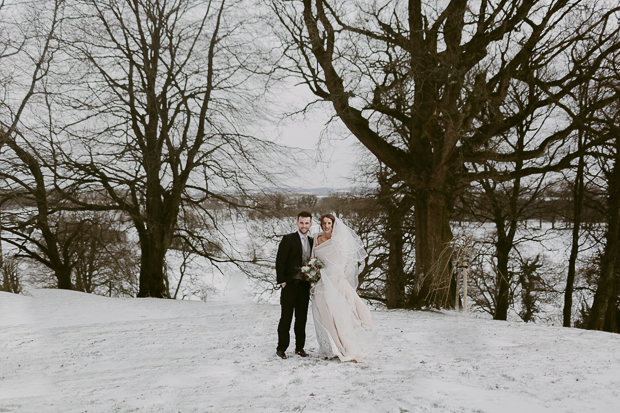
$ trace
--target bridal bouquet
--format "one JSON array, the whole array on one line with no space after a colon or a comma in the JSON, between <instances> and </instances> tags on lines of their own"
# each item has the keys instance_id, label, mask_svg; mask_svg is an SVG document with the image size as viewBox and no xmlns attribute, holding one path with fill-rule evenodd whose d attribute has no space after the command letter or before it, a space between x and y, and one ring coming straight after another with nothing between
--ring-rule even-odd
<instances>
[{"instance_id":1,"label":"bridal bouquet","mask_svg":"<svg viewBox=\"0 0 620 413\"><path fill-rule=\"evenodd\" d=\"M320 271L324 266L321 260L317 258L310 258L300 269L301 279L307 281L311 283L315 283L321 278Z\"/></svg>"}]
</instances>

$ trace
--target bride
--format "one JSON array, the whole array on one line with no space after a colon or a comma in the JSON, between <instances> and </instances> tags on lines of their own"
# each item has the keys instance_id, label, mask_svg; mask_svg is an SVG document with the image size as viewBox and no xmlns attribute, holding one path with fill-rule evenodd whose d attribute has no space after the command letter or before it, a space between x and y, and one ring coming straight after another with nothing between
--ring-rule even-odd
<instances>
[{"instance_id":1,"label":"bride","mask_svg":"<svg viewBox=\"0 0 620 413\"><path fill-rule=\"evenodd\" d=\"M320 271L321 277L311 290L313 316L321 356L330 358L336 356L343 362L348 361L355 362L365 356L365 347L360 333L365 329L373 328L369 310L356 292L358 283L359 263L365 259L367 254L359 237L339 219L330 214L324 214L320 219L322 231L318 235L312 251L312 256L321 260L325 266Z\"/></svg>"}]
</instances>

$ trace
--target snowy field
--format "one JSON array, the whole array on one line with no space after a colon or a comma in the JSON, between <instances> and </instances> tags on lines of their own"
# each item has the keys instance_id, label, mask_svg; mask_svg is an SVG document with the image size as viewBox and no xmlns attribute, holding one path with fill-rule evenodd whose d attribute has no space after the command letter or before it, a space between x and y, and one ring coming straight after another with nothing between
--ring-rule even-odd
<instances>
[{"instance_id":1,"label":"snowy field","mask_svg":"<svg viewBox=\"0 0 620 413\"><path fill-rule=\"evenodd\" d=\"M374 358L359 364L294 356L282 361L275 356L279 305L259 303L238 293L241 281L229 285L235 291L214 302L108 298L69 291L32 289L31 296L0 293L0 412L417 412L618 412L620 404L620 335L512 322L500 322L467 317L463 314L374 310L375 333L381 344ZM313 323L309 317L307 351L317 354Z\"/></svg>"}]
</instances>

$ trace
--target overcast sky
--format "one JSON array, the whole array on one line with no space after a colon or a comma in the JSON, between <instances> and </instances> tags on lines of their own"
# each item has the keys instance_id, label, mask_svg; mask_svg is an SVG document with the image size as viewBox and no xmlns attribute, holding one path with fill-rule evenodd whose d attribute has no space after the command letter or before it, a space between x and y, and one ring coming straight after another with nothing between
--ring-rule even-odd
<instances>
[{"instance_id":1,"label":"overcast sky","mask_svg":"<svg viewBox=\"0 0 620 413\"><path fill-rule=\"evenodd\" d=\"M333 108L326 104L323 108L316 107L304 118L298 115L295 121L287 120L281 121L278 126L274 126L273 139L276 143L290 147L301 149L304 153L300 161L308 171L303 174L303 179L289 178L284 184L291 187L313 188L326 187L336 189L353 186L351 179L353 175L357 173L356 164L360 156L362 149L358 142L338 120L332 120L329 134L325 134L326 124L334 113ZM303 108L308 101L315 99L304 86L296 86L285 90L279 98L286 107L282 109L291 111ZM297 160L291 160L291 167L295 167Z\"/></svg>"},{"instance_id":2,"label":"overcast sky","mask_svg":"<svg viewBox=\"0 0 620 413\"><path fill-rule=\"evenodd\" d=\"M299 161L308 170L303 174L303 179L291 179L286 185L312 188L325 187L336 189L352 186L351 178L355 172L355 164L359 151L355 146L356 139L350 136L344 139L332 137L320 139L321 133L325 126L320 120L307 120L303 124L291 125L283 129L281 135L276 141L281 144L288 146L302 149L306 155Z\"/></svg>"}]
</instances>

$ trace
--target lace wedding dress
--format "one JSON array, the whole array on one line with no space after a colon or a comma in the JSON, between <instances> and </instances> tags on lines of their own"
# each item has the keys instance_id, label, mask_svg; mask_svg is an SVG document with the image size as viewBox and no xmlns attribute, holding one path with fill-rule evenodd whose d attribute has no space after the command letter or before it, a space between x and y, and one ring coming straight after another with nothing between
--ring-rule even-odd
<instances>
[{"instance_id":1,"label":"lace wedding dress","mask_svg":"<svg viewBox=\"0 0 620 413\"><path fill-rule=\"evenodd\" d=\"M367 256L360 238L337 217L332 232L332 238L313 247L312 256L319 258L325 266L321 269L321 278L313 287L311 291L312 303L312 310L319 347L319 351L321 356L330 358L336 356L342 361L360 360L366 357L368 348L362 334L363 330L372 328L371 313L356 292L358 282L359 264Z\"/></svg>"}]
</instances>

